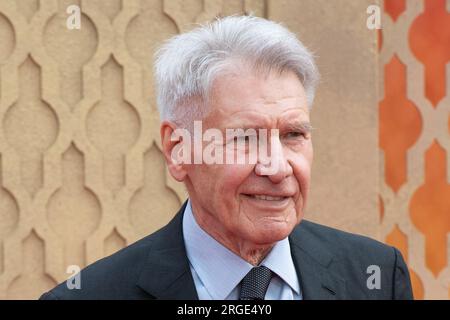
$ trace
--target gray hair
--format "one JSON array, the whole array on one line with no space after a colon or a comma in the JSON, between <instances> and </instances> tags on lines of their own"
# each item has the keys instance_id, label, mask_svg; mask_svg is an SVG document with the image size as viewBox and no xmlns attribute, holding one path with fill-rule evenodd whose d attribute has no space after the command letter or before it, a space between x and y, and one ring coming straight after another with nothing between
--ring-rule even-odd
<instances>
[{"instance_id":1,"label":"gray hair","mask_svg":"<svg viewBox=\"0 0 450 320\"><path fill-rule=\"evenodd\" d=\"M319 75L313 56L297 38L294 34L280 24L261 18L253 16L230 16L223 18L218 18L211 23L199 27L189 32L175 36L165 42L156 53L155 72L157 88L157 102L160 114L161 120L168 120L179 124L203 118L208 111L206 107L211 86L216 77L238 62L249 63L253 70L262 68L267 71L274 69L280 72L291 71L297 75L305 90L308 106L311 108Z\"/></svg>"}]
</instances>

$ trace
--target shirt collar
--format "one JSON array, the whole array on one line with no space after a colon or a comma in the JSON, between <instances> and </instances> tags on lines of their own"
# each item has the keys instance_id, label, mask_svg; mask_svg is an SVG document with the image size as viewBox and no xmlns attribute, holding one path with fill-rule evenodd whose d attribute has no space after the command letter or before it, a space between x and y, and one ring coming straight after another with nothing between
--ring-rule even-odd
<instances>
[{"instance_id":1,"label":"shirt collar","mask_svg":"<svg viewBox=\"0 0 450 320\"><path fill-rule=\"evenodd\" d=\"M277 242L269 253L261 263L263 265L269 268L273 272L279 276L286 284L288 284L295 293L300 294L300 286L298 278L294 264L292 258L289 240L286 238L278 242Z\"/></svg>"},{"instance_id":2,"label":"shirt collar","mask_svg":"<svg viewBox=\"0 0 450 320\"><path fill-rule=\"evenodd\" d=\"M250 271L253 266L224 246L212 237L201 228L196 221L193 214L190 200L189 199L184 212L183 221L183 234L188 258L192 266L205 287L213 299L224 300L241 281L244 276ZM261 263L273 271L299 295L300 290L300 286L292 259L290 248L289 240L286 238L275 244L271 251Z\"/></svg>"}]
</instances>

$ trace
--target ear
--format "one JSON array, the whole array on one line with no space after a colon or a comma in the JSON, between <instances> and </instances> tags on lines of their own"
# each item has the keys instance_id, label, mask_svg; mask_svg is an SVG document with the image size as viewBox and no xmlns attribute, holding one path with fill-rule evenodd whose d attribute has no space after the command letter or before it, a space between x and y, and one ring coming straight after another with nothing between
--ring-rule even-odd
<instances>
[{"instance_id":1,"label":"ear","mask_svg":"<svg viewBox=\"0 0 450 320\"><path fill-rule=\"evenodd\" d=\"M163 121L161 124L160 131L162 150L164 156L170 173L174 179L180 182L184 181L186 177L187 173L186 167L186 163L176 157L177 151L181 147L185 144L190 144L190 140L187 139L186 134L187 130L183 130L183 134L176 134L177 127L174 123L167 121Z\"/></svg>"}]
</instances>

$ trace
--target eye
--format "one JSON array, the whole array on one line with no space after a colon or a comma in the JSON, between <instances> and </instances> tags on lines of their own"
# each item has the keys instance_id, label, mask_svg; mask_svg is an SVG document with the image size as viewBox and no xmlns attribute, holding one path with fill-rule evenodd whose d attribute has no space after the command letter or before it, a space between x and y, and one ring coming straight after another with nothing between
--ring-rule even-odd
<instances>
[{"instance_id":1,"label":"eye","mask_svg":"<svg viewBox=\"0 0 450 320\"><path fill-rule=\"evenodd\" d=\"M299 131L291 131L293 132L288 132L285 136L286 138L291 139L303 138L307 138L307 137L306 133Z\"/></svg>"}]
</instances>

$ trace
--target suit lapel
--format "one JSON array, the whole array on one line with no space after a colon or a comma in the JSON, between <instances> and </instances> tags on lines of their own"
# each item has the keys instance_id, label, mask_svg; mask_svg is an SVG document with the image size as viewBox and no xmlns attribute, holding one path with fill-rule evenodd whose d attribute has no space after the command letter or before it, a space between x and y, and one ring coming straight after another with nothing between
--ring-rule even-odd
<instances>
[{"instance_id":1,"label":"suit lapel","mask_svg":"<svg viewBox=\"0 0 450 320\"><path fill-rule=\"evenodd\" d=\"M178 299L197 300L198 298L185 249L182 228L182 223L183 213L187 202L185 202L180 210L169 224L155 234L149 252L145 265L138 279L137 286L156 298L176 300Z\"/></svg>"},{"instance_id":2,"label":"suit lapel","mask_svg":"<svg viewBox=\"0 0 450 320\"><path fill-rule=\"evenodd\" d=\"M299 277L303 299L308 300L324 300L345 299L345 280L331 272L329 268L332 263L337 263L333 260L333 256L329 250L321 245L320 241L315 240L308 230L304 226L302 222L293 231L289 238L291 246L291 250L297 273Z\"/></svg>"}]
</instances>

